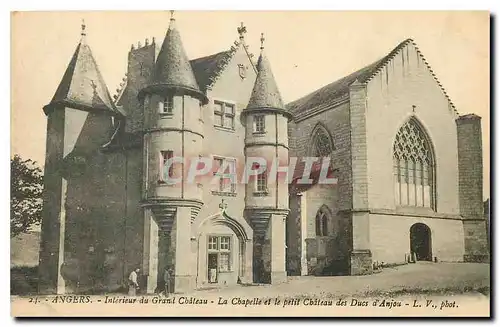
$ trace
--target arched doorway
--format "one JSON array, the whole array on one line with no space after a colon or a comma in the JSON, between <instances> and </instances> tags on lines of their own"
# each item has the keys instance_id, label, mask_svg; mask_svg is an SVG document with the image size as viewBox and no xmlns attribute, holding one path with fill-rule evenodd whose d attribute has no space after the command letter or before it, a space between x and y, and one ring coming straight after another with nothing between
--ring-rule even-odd
<instances>
[{"instance_id":1,"label":"arched doorway","mask_svg":"<svg viewBox=\"0 0 500 327\"><path fill-rule=\"evenodd\" d=\"M197 286L233 285L242 282L248 282L251 278L251 264L247 261L251 260L251 239L248 237L250 229L243 225L237 220L223 213L205 218L198 227L197 238L197 250L198 254L197 263Z\"/></svg>"},{"instance_id":2,"label":"arched doorway","mask_svg":"<svg viewBox=\"0 0 500 327\"><path fill-rule=\"evenodd\" d=\"M418 261L432 261L432 251L431 232L430 228L426 225L422 223L417 223L412 225L410 229L410 247L411 253L415 255L415 259Z\"/></svg>"}]
</instances>

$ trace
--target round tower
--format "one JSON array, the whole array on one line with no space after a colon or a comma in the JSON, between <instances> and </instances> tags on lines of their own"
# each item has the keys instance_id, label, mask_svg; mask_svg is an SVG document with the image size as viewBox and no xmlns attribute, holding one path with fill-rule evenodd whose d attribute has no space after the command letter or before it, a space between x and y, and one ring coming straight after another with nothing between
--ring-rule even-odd
<instances>
[{"instance_id":1,"label":"round tower","mask_svg":"<svg viewBox=\"0 0 500 327\"><path fill-rule=\"evenodd\" d=\"M245 148L248 181L246 185L245 212L246 219L252 224L254 231L254 278L257 282L272 283L278 283L286 280L285 262L285 221L289 212L288 199L288 186L287 179L283 178L283 174L275 175L276 167L288 167L288 122L293 116L285 109L268 60L264 53L263 43L265 38L261 35L261 53L258 60L257 67L258 72L253 90L248 104L241 114L241 120L246 129Z\"/></svg>"},{"instance_id":2,"label":"round tower","mask_svg":"<svg viewBox=\"0 0 500 327\"><path fill-rule=\"evenodd\" d=\"M201 117L202 105L207 102L207 98L200 90L182 44L180 35L175 26L175 19L172 17L149 83L144 89L140 90L138 97L144 108L144 120L143 139L144 151L143 188L146 225L150 225L145 231L145 247L150 244L149 250L145 255L145 269L148 276L148 291L154 291L157 280L161 280L164 268L174 268L174 290L182 292L192 288L194 273L190 271L189 261L190 233L191 224L203 204L201 185L186 180L190 162L202 153L203 129Z\"/></svg>"}]
</instances>

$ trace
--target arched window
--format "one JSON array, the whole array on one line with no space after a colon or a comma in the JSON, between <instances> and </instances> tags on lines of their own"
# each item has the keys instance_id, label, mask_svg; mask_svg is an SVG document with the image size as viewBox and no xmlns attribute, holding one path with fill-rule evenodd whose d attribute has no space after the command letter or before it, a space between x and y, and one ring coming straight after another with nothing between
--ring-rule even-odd
<instances>
[{"instance_id":1,"label":"arched window","mask_svg":"<svg viewBox=\"0 0 500 327\"><path fill-rule=\"evenodd\" d=\"M395 179L395 197L396 205L401 206L410 206L435 208L434 197L435 192L434 173L434 163L431 143L423 129L415 118L410 118L400 129L397 133L393 148L394 173Z\"/></svg>"},{"instance_id":2,"label":"arched window","mask_svg":"<svg viewBox=\"0 0 500 327\"><path fill-rule=\"evenodd\" d=\"M328 236L328 225L330 220L331 214L328 208L324 205L317 211L315 224L316 226L316 236Z\"/></svg>"},{"instance_id":3,"label":"arched window","mask_svg":"<svg viewBox=\"0 0 500 327\"><path fill-rule=\"evenodd\" d=\"M328 131L322 124L318 124L314 129L312 135L312 139L311 146L309 150L311 156L318 157L328 157L333 152L334 148L332 139Z\"/></svg>"}]
</instances>

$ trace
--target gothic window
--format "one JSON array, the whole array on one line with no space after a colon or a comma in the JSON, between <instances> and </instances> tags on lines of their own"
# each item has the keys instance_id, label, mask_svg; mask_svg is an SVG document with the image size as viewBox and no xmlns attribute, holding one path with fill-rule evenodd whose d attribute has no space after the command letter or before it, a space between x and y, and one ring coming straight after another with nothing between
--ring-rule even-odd
<instances>
[{"instance_id":1,"label":"gothic window","mask_svg":"<svg viewBox=\"0 0 500 327\"><path fill-rule=\"evenodd\" d=\"M418 122L413 117L401 127L396 136L393 148L395 200L397 206L429 207L434 209L435 206L434 201L435 188L434 179L434 166L432 148L428 138Z\"/></svg>"},{"instance_id":2,"label":"gothic window","mask_svg":"<svg viewBox=\"0 0 500 327\"><path fill-rule=\"evenodd\" d=\"M318 124L313 132L312 144L310 150L312 156L317 157L328 157L333 152L334 148L333 143L331 137L329 133L324 126Z\"/></svg>"},{"instance_id":3,"label":"gothic window","mask_svg":"<svg viewBox=\"0 0 500 327\"><path fill-rule=\"evenodd\" d=\"M315 221L316 229L316 236L328 236L328 222L330 217L330 213L326 206L322 206L318 211L316 215Z\"/></svg>"}]
</instances>

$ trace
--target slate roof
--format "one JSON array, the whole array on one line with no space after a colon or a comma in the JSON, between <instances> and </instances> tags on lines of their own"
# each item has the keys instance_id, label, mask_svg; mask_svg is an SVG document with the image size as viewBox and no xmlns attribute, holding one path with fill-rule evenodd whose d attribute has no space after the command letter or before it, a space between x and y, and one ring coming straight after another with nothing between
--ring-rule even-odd
<instances>
[{"instance_id":1,"label":"slate roof","mask_svg":"<svg viewBox=\"0 0 500 327\"><path fill-rule=\"evenodd\" d=\"M290 184L290 188L292 192L303 192L318 184L320 179L322 167L322 160L313 162L311 169L308 174L305 175L312 180L310 184L303 184L298 181L303 178L305 167L305 162L303 157L298 157L296 165L293 174L292 180ZM325 177L329 179L338 178L339 169L334 169L330 163L327 170Z\"/></svg>"},{"instance_id":2,"label":"slate roof","mask_svg":"<svg viewBox=\"0 0 500 327\"><path fill-rule=\"evenodd\" d=\"M224 51L218 53L203 57L194 59L190 61L191 66L199 87L204 93L208 87L212 84L215 78L223 71L226 66L227 61L231 58L234 51L230 50Z\"/></svg>"},{"instance_id":3,"label":"slate roof","mask_svg":"<svg viewBox=\"0 0 500 327\"><path fill-rule=\"evenodd\" d=\"M183 46L179 31L175 27L175 20L171 18L171 22L159 53L152 76L151 85L163 85L181 87L197 91L200 91L198 84Z\"/></svg>"},{"instance_id":4,"label":"slate roof","mask_svg":"<svg viewBox=\"0 0 500 327\"><path fill-rule=\"evenodd\" d=\"M413 39L406 39L398 45L384 57L361 69L321 88L297 100L288 103L286 107L290 112L296 116L305 113L314 108L326 108L333 105L349 94L349 86L356 81L361 84L368 82L391 60L405 47L409 44L413 44L418 54L429 70L434 79L441 89L444 95L448 100L451 110L457 119L458 113L453 103L441 83L438 79L427 61L415 43Z\"/></svg>"},{"instance_id":5,"label":"slate roof","mask_svg":"<svg viewBox=\"0 0 500 327\"><path fill-rule=\"evenodd\" d=\"M348 94L349 92L349 86L357 80L360 83L365 83L395 55L405 46L409 43L414 42L410 39L407 39L394 48L388 55L359 70L329 84L299 99L289 103L286 106L292 113L297 114L319 106L326 107L333 104L338 101L338 99Z\"/></svg>"},{"instance_id":6,"label":"slate roof","mask_svg":"<svg viewBox=\"0 0 500 327\"><path fill-rule=\"evenodd\" d=\"M271 108L283 109L284 105L268 60L264 53L260 54L257 64L257 75L250 99L246 109Z\"/></svg>"},{"instance_id":7,"label":"slate roof","mask_svg":"<svg viewBox=\"0 0 500 327\"><path fill-rule=\"evenodd\" d=\"M68 66L56 91L50 103L43 109L46 111L54 105L59 104L70 106L80 109L100 110L107 111L114 114L118 113L122 114L114 105L109 92L93 55L89 46L84 41L83 37L81 41L78 45Z\"/></svg>"}]
</instances>

